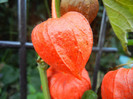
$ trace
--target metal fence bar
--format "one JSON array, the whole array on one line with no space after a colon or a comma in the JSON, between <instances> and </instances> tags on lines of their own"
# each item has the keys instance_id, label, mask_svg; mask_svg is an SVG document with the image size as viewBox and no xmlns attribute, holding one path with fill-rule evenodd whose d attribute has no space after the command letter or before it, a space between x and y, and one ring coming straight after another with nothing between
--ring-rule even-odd
<instances>
[{"instance_id":1,"label":"metal fence bar","mask_svg":"<svg viewBox=\"0 0 133 99\"><path fill-rule=\"evenodd\" d=\"M21 47L21 43L18 41L0 41L0 48L17 48ZM30 48L33 49L33 44L29 42L25 42L25 44L26 48Z\"/></svg>"},{"instance_id":2,"label":"metal fence bar","mask_svg":"<svg viewBox=\"0 0 133 99\"><path fill-rule=\"evenodd\" d=\"M18 23L19 39L20 43L19 54L19 59L20 75L20 99L27 99L27 78L25 77L27 77L26 73L27 75L26 66L26 48L25 44L26 40L26 0L18 0Z\"/></svg>"},{"instance_id":3,"label":"metal fence bar","mask_svg":"<svg viewBox=\"0 0 133 99\"><path fill-rule=\"evenodd\" d=\"M118 52L118 49L117 48L109 47L103 47L102 50L102 52L107 53L114 53ZM93 52L97 52L101 49L98 47L93 47L92 50Z\"/></svg>"},{"instance_id":4,"label":"metal fence bar","mask_svg":"<svg viewBox=\"0 0 133 99\"><path fill-rule=\"evenodd\" d=\"M107 21L106 23L106 12L104 8L103 13L101 24L100 33L100 34L98 42L98 46L99 50L96 56L95 66L93 76L93 83L92 87L93 91L95 91L97 83L97 76L100 65L100 60L102 53L102 48L104 44L105 34Z\"/></svg>"},{"instance_id":5,"label":"metal fence bar","mask_svg":"<svg viewBox=\"0 0 133 99\"><path fill-rule=\"evenodd\" d=\"M20 42L16 41L0 41L0 48L19 48L21 46ZM114 53L118 51L117 48L108 47L104 47L103 46L102 51L106 53L111 53L109 52ZM29 42L26 42L25 44L26 48L33 49L33 44ZM92 50L94 52L98 52L100 48L98 47L93 47Z\"/></svg>"}]
</instances>

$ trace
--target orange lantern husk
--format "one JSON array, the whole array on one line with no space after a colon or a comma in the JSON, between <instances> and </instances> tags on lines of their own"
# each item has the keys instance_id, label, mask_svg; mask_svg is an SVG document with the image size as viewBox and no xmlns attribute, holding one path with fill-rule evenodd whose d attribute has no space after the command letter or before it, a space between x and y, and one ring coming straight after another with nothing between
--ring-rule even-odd
<instances>
[{"instance_id":1,"label":"orange lantern husk","mask_svg":"<svg viewBox=\"0 0 133 99\"><path fill-rule=\"evenodd\" d=\"M102 83L101 89L102 99L133 99L133 67L132 69L120 68L120 69L113 71L108 72L104 77Z\"/></svg>"},{"instance_id":2,"label":"orange lantern husk","mask_svg":"<svg viewBox=\"0 0 133 99\"><path fill-rule=\"evenodd\" d=\"M56 71L56 70L50 67L47 71L48 82L51 96L51 99L81 99L82 96L85 91L91 89L91 84L90 79L88 75L88 72L84 69L82 70L81 75L81 80L78 79L74 76L70 74L65 73Z\"/></svg>"},{"instance_id":3,"label":"orange lantern husk","mask_svg":"<svg viewBox=\"0 0 133 99\"><path fill-rule=\"evenodd\" d=\"M80 79L81 73L81 72L85 66L90 56L92 50L93 42L93 37L91 28L88 22L85 17L81 14L77 12L69 12L59 18L50 18L46 21L41 23L34 28L32 32L32 42L34 47L36 51L43 60L53 68L59 71L65 72L66 73L70 73L74 75L78 78Z\"/></svg>"}]
</instances>

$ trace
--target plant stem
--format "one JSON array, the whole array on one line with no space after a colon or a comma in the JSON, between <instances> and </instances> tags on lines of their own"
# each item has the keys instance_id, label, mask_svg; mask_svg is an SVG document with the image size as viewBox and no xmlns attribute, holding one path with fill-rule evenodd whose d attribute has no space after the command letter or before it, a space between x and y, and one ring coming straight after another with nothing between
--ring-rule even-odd
<instances>
[{"instance_id":1,"label":"plant stem","mask_svg":"<svg viewBox=\"0 0 133 99\"><path fill-rule=\"evenodd\" d=\"M128 65L133 64L133 62L129 62L129 63L117 65L116 67L110 68L109 72L111 70L117 70L119 68L125 66L123 65Z\"/></svg>"},{"instance_id":2,"label":"plant stem","mask_svg":"<svg viewBox=\"0 0 133 99\"><path fill-rule=\"evenodd\" d=\"M47 74L46 75L47 66L45 65L41 66L43 65L38 65L38 68L41 80L42 89L43 91L44 99L50 99L49 88L48 87Z\"/></svg>"},{"instance_id":3,"label":"plant stem","mask_svg":"<svg viewBox=\"0 0 133 99\"><path fill-rule=\"evenodd\" d=\"M60 15L60 0L52 0L52 18L57 18L58 17L59 19Z\"/></svg>"},{"instance_id":4,"label":"plant stem","mask_svg":"<svg viewBox=\"0 0 133 99\"><path fill-rule=\"evenodd\" d=\"M133 64L133 62L129 62L131 63L122 64L115 66L119 68L119 67L123 67L124 65L128 65Z\"/></svg>"},{"instance_id":5,"label":"plant stem","mask_svg":"<svg viewBox=\"0 0 133 99\"><path fill-rule=\"evenodd\" d=\"M45 64L44 63L40 58L38 55L38 61L37 59L38 64L38 68L41 80L41 83L44 96L44 99L50 99L50 97L48 85L47 76L46 71L48 66ZM60 0L52 0L52 18L55 18L60 17ZM45 3L47 3L46 1Z\"/></svg>"},{"instance_id":6,"label":"plant stem","mask_svg":"<svg viewBox=\"0 0 133 99\"><path fill-rule=\"evenodd\" d=\"M51 17L50 10L48 5L48 1L46 0L44 0L44 3L46 7L47 12L49 17Z\"/></svg>"},{"instance_id":7,"label":"plant stem","mask_svg":"<svg viewBox=\"0 0 133 99\"><path fill-rule=\"evenodd\" d=\"M57 16L59 19L60 15L60 0L54 0L56 1L55 4Z\"/></svg>"}]
</instances>

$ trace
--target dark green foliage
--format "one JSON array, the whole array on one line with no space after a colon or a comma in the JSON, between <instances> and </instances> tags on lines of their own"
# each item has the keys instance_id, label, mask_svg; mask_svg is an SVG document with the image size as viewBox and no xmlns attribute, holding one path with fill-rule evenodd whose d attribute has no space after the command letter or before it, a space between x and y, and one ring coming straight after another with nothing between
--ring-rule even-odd
<instances>
[{"instance_id":1,"label":"dark green foliage","mask_svg":"<svg viewBox=\"0 0 133 99\"><path fill-rule=\"evenodd\" d=\"M88 90L83 94L82 99L97 99L98 96L97 95L94 91L90 90Z\"/></svg>"},{"instance_id":2,"label":"dark green foliage","mask_svg":"<svg viewBox=\"0 0 133 99\"><path fill-rule=\"evenodd\" d=\"M11 84L16 81L17 81L19 77L19 73L18 69L14 68L9 65L3 64L0 65L4 65L2 69L1 68L1 73L2 75L1 80L4 85L5 86L9 84Z\"/></svg>"}]
</instances>

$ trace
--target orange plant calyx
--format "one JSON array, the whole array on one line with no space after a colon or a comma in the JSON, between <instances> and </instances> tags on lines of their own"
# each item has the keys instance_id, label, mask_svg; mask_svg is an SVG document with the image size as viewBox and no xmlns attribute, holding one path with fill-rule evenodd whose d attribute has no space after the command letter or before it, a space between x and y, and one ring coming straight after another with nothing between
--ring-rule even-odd
<instances>
[{"instance_id":1,"label":"orange plant calyx","mask_svg":"<svg viewBox=\"0 0 133 99\"><path fill-rule=\"evenodd\" d=\"M50 67L47 71L48 82L51 96L51 99L81 99L82 96L85 91L91 89L91 84L90 79L88 75L88 73L85 69L85 67L81 72L81 80L80 80L73 76L73 75L60 72L59 72L54 69Z\"/></svg>"},{"instance_id":2,"label":"orange plant calyx","mask_svg":"<svg viewBox=\"0 0 133 99\"><path fill-rule=\"evenodd\" d=\"M102 83L101 89L102 99L133 99L133 67L132 69L120 68L120 69L113 71L109 71L104 77Z\"/></svg>"},{"instance_id":3,"label":"orange plant calyx","mask_svg":"<svg viewBox=\"0 0 133 99\"><path fill-rule=\"evenodd\" d=\"M85 17L81 14L77 12L69 12L60 18L50 18L46 21L41 23L34 28L32 32L32 42L34 47L36 51L43 60L52 67L56 69L57 70L67 73L70 73L74 75L78 78L80 78L81 72L85 66L90 56L92 50L93 42L93 38L92 31L88 22Z\"/></svg>"}]
</instances>

